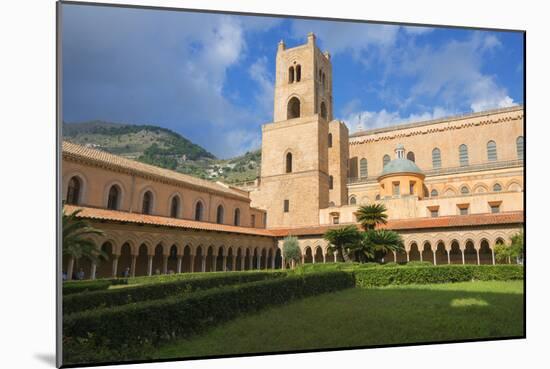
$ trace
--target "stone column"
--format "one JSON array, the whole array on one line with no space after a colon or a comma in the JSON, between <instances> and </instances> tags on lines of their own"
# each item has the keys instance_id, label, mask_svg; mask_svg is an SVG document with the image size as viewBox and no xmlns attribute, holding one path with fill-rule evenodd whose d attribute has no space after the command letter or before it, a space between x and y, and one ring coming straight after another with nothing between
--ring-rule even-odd
<instances>
[{"instance_id":1,"label":"stone column","mask_svg":"<svg viewBox=\"0 0 550 369\"><path fill-rule=\"evenodd\" d=\"M301 257L301 263L302 265L305 264L305 257L303 254Z\"/></svg>"},{"instance_id":2,"label":"stone column","mask_svg":"<svg viewBox=\"0 0 550 369\"><path fill-rule=\"evenodd\" d=\"M433 252L433 261L434 265L437 265L436 255L437 249Z\"/></svg>"},{"instance_id":3,"label":"stone column","mask_svg":"<svg viewBox=\"0 0 550 369\"><path fill-rule=\"evenodd\" d=\"M177 272L178 274L182 272L182 261L183 257L182 255L178 255L177 258Z\"/></svg>"},{"instance_id":4,"label":"stone column","mask_svg":"<svg viewBox=\"0 0 550 369\"><path fill-rule=\"evenodd\" d=\"M315 264L316 260L315 262L315 258L316 254L312 254L312 264Z\"/></svg>"},{"instance_id":5,"label":"stone column","mask_svg":"<svg viewBox=\"0 0 550 369\"><path fill-rule=\"evenodd\" d=\"M195 260L195 256L194 254L190 254L190 273L193 273L194 271Z\"/></svg>"},{"instance_id":6,"label":"stone column","mask_svg":"<svg viewBox=\"0 0 550 369\"><path fill-rule=\"evenodd\" d=\"M227 256L224 255L222 258L223 266L222 264L222 269L225 273L227 270Z\"/></svg>"},{"instance_id":7,"label":"stone column","mask_svg":"<svg viewBox=\"0 0 550 369\"><path fill-rule=\"evenodd\" d=\"M252 270L253 268L253 254L250 254L249 257L249 270Z\"/></svg>"},{"instance_id":8,"label":"stone column","mask_svg":"<svg viewBox=\"0 0 550 369\"><path fill-rule=\"evenodd\" d=\"M446 250L448 263L449 265L451 264L450 257L450 250Z\"/></svg>"},{"instance_id":9,"label":"stone column","mask_svg":"<svg viewBox=\"0 0 550 369\"><path fill-rule=\"evenodd\" d=\"M475 251L476 249L477 264L478 265L480 265L480 258L479 249L476 248Z\"/></svg>"},{"instance_id":10,"label":"stone column","mask_svg":"<svg viewBox=\"0 0 550 369\"><path fill-rule=\"evenodd\" d=\"M423 249L421 252L419 249L420 253L419 251L420 258L420 262L423 262Z\"/></svg>"},{"instance_id":11,"label":"stone column","mask_svg":"<svg viewBox=\"0 0 550 369\"><path fill-rule=\"evenodd\" d=\"M410 260L410 256L409 253L411 251L406 250L406 254L407 264Z\"/></svg>"},{"instance_id":12,"label":"stone column","mask_svg":"<svg viewBox=\"0 0 550 369\"><path fill-rule=\"evenodd\" d=\"M274 271L275 267L275 264L276 254L272 256L271 261L271 269L273 269Z\"/></svg>"},{"instance_id":13,"label":"stone column","mask_svg":"<svg viewBox=\"0 0 550 369\"><path fill-rule=\"evenodd\" d=\"M148 255L148 276L151 276L152 274L153 259L153 255Z\"/></svg>"},{"instance_id":14,"label":"stone column","mask_svg":"<svg viewBox=\"0 0 550 369\"><path fill-rule=\"evenodd\" d=\"M282 270L286 270L286 267L284 257L281 257L281 268Z\"/></svg>"},{"instance_id":15,"label":"stone column","mask_svg":"<svg viewBox=\"0 0 550 369\"><path fill-rule=\"evenodd\" d=\"M394 251L392 251L394 258L394 260L392 261L397 262L397 253Z\"/></svg>"},{"instance_id":16,"label":"stone column","mask_svg":"<svg viewBox=\"0 0 550 369\"><path fill-rule=\"evenodd\" d=\"M257 269L260 270L261 270L261 254L258 254L257 259Z\"/></svg>"},{"instance_id":17,"label":"stone column","mask_svg":"<svg viewBox=\"0 0 550 369\"><path fill-rule=\"evenodd\" d=\"M205 272L206 270L206 256L201 256L201 272Z\"/></svg>"},{"instance_id":18,"label":"stone column","mask_svg":"<svg viewBox=\"0 0 550 369\"><path fill-rule=\"evenodd\" d=\"M131 277L135 277L135 273L137 260L137 255L132 255L130 275Z\"/></svg>"},{"instance_id":19,"label":"stone column","mask_svg":"<svg viewBox=\"0 0 550 369\"><path fill-rule=\"evenodd\" d=\"M164 274L168 274L168 255L163 255L163 268L162 273Z\"/></svg>"},{"instance_id":20,"label":"stone column","mask_svg":"<svg viewBox=\"0 0 550 369\"><path fill-rule=\"evenodd\" d=\"M465 254L463 249L461 249L462 261L463 266L465 263Z\"/></svg>"},{"instance_id":21,"label":"stone column","mask_svg":"<svg viewBox=\"0 0 550 369\"><path fill-rule=\"evenodd\" d=\"M337 260L337 255L338 251L335 251L333 255L334 261L336 264Z\"/></svg>"},{"instance_id":22,"label":"stone column","mask_svg":"<svg viewBox=\"0 0 550 369\"><path fill-rule=\"evenodd\" d=\"M323 264L327 263L326 262L326 253L324 253L322 254L323 258Z\"/></svg>"},{"instance_id":23,"label":"stone column","mask_svg":"<svg viewBox=\"0 0 550 369\"><path fill-rule=\"evenodd\" d=\"M217 269L217 255L212 255L212 271L214 271L214 273Z\"/></svg>"},{"instance_id":24,"label":"stone column","mask_svg":"<svg viewBox=\"0 0 550 369\"><path fill-rule=\"evenodd\" d=\"M236 255L232 255L231 266L232 271L236 271L237 270L236 267Z\"/></svg>"},{"instance_id":25,"label":"stone column","mask_svg":"<svg viewBox=\"0 0 550 369\"><path fill-rule=\"evenodd\" d=\"M495 265L495 256L494 251L491 247L492 260L492 264Z\"/></svg>"},{"instance_id":26,"label":"stone column","mask_svg":"<svg viewBox=\"0 0 550 369\"><path fill-rule=\"evenodd\" d=\"M117 269L118 265L119 255L114 255L114 257L112 263L112 276L113 278L117 278Z\"/></svg>"},{"instance_id":27,"label":"stone column","mask_svg":"<svg viewBox=\"0 0 550 369\"><path fill-rule=\"evenodd\" d=\"M91 280L95 280L97 266L96 263L92 262L91 267L90 274L90 278Z\"/></svg>"}]
</instances>

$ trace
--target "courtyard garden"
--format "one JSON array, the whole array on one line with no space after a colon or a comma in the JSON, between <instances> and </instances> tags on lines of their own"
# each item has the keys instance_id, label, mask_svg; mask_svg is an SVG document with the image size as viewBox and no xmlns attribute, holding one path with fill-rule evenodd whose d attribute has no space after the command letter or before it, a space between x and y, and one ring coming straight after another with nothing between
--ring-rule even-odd
<instances>
[{"instance_id":1,"label":"courtyard garden","mask_svg":"<svg viewBox=\"0 0 550 369\"><path fill-rule=\"evenodd\" d=\"M242 354L258 352L279 352L301 350L477 339L519 337L524 335L523 265L464 265L434 266L427 263L410 263L406 265L347 262L298 266L293 270L198 273L68 282L64 283L63 352L65 364L96 363L118 360L127 361Z\"/></svg>"}]
</instances>

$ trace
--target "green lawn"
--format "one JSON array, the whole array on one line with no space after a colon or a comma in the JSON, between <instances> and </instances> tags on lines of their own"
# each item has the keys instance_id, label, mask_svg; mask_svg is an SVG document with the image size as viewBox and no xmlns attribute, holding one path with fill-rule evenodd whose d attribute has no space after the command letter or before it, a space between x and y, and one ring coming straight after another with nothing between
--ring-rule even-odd
<instances>
[{"instance_id":1,"label":"green lawn","mask_svg":"<svg viewBox=\"0 0 550 369\"><path fill-rule=\"evenodd\" d=\"M523 336L523 281L512 281L504 282L490 281L486 282L469 282L449 284L395 286L368 289L354 288L297 301L281 307L272 308L253 315L239 318L214 328L203 335L187 340L179 340L144 354L144 358L175 358L261 352L376 345L498 337Z\"/></svg>"}]
</instances>

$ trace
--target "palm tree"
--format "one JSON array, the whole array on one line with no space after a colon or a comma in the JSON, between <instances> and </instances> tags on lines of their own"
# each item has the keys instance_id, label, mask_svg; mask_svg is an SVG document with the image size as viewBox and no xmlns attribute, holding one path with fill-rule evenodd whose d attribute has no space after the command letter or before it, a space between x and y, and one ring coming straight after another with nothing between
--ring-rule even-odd
<instances>
[{"instance_id":1,"label":"palm tree","mask_svg":"<svg viewBox=\"0 0 550 369\"><path fill-rule=\"evenodd\" d=\"M68 280L72 279L72 274L75 262L83 257L95 263L99 262L102 259L107 259L107 254L103 251L96 248L93 242L86 237L93 235L103 235L102 231L94 228L86 221L76 216L83 210L79 209L70 214L66 214L63 210L62 221L62 243L63 255L68 255L67 278Z\"/></svg>"},{"instance_id":2,"label":"palm tree","mask_svg":"<svg viewBox=\"0 0 550 369\"><path fill-rule=\"evenodd\" d=\"M374 229L376 225L382 224L386 224L388 216L386 213L387 209L384 204L375 203L377 204L372 204L360 206L357 212L357 220L366 231Z\"/></svg>"},{"instance_id":3,"label":"palm tree","mask_svg":"<svg viewBox=\"0 0 550 369\"><path fill-rule=\"evenodd\" d=\"M357 250L365 257L369 259L376 259L390 252L400 252L404 251L404 246L402 237L396 231L380 229L381 230L369 230L361 234L361 238L358 243L359 244Z\"/></svg>"},{"instance_id":4,"label":"palm tree","mask_svg":"<svg viewBox=\"0 0 550 369\"><path fill-rule=\"evenodd\" d=\"M329 230L324 234L324 239L329 242L329 250L333 252L338 251L342 256L345 262L351 262L348 253L350 249L354 249L357 242L360 239L361 235L357 227L351 225Z\"/></svg>"}]
</instances>

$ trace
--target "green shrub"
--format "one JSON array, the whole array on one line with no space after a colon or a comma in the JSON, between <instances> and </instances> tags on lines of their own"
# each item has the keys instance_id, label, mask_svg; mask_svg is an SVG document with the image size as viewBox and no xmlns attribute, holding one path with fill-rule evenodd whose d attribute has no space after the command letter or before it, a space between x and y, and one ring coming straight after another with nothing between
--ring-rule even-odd
<instances>
[{"instance_id":1,"label":"green shrub","mask_svg":"<svg viewBox=\"0 0 550 369\"><path fill-rule=\"evenodd\" d=\"M143 344L147 345L159 343L176 337L181 338L204 332L204 330L242 314L256 311L266 307L283 304L296 299L349 288L355 285L352 273L334 271L330 272L306 274L302 276L297 275L224 287L197 292L186 295L174 296L165 299L124 305L110 308L91 310L65 316L63 323L64 342L71 343L67 347L74 347L75 342L92 347L111 349Z\"/></svg>"},{"instance_id":2,"label":"green shrub","mask_svg":"<svg viewBox=\"0 0 550 369\"><path fill-rule=\"evenodd\" d=\"M433 263L426 261L410 261L403 265L411 267L417 267L421 266L430 267L434 266Z\"/></svg>"},{"instance_id":3,"label":"green shrub","mask_svg":"<svg viewBox=\"0 0 550 369\"><path fill-rule=\"evenodd\" d=\"M210 273L210 275L198 278L192 278L184 279L133 286L125 288L96 291L84 294L68 295L63 298L63 310L64 314L69 314L77 312L96 308L109 307L142 301L152 300L165 298L171 295L175 295L193 291L213 288L223 286L250 282L281 277L286 274L282 272L234 272L232 273L216 274Z\"/></svg>"},{"instance_id":4,"label":"green shrub","mask_svg":"<svg viewBox=\"0 0 550 369\"><path fill-rule=\"evenodd\" d=\"M64 296L77 293L88 292L108 289L112 284L111 280L105 279L99 280L77 281L69 281L63 282L62 292Z\"/></svg>"},{"instance_id":5,"label":"green shrub","mask_svg":"<svg viewBox=\"0 0 550 369\"><path fill-rule=\"evenodd\" d=\"M358 269L353 271L357 287L363 287L409 284L445 283L478 280L512 280L523 279L524 271L522 266L512 265L445 265L447 266L413 267L406 268L400 267L376 268Z\"/></svg>"},{"instance_id":6,"label":"green shrub","mask_svg":"<svg viewBox=\"0 0 550 369\"><path fill-rule=\"evenodd\" d=\"M380 265L381 267L386 268L393 267L391 268L395 267L399 267L401 265L395 262L389 262L381 265Z\"/></svg>"}]
</instances>

